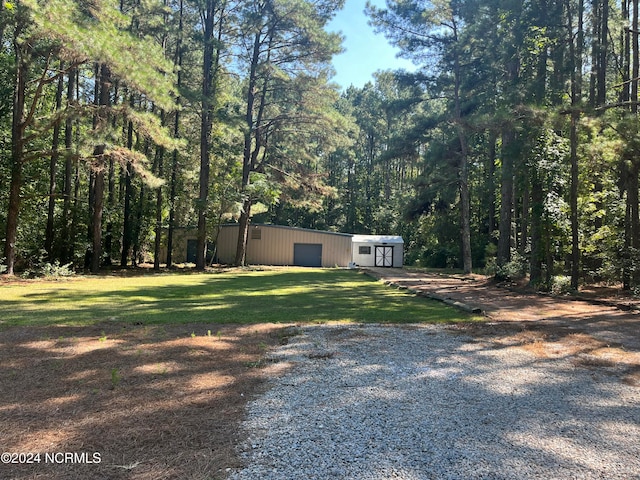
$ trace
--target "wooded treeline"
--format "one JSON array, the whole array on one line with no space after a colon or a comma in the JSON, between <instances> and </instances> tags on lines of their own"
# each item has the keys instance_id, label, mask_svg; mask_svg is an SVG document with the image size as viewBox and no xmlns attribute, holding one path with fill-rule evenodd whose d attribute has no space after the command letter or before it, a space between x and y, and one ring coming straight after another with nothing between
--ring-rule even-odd
<instances>
[{"instance_id":1,"label":"wooded treeline","mask_svg":"<svg viewBox=\"0 0 640 480\"><path fill-rule=\"evenodd\" d=\"M640 245L638 93L640 61L638 0L476 0L388 1L385 9L368 6L370 20L418 66L415 72L380 72L373 83L341 92L331 81L331 57L340 51L340 36L324 28L343 2L324 0L16 0L3 2L0 17L0 203L0 226L4 235L4 263L7 272L55 262L95 271L106 265L131 265L148 258L171 267L174 230L188 225L198 228L197 269L205 268L207 247L221 222L236 221L240 224L236 264L243 264L249 220L354 233L394 233L405 237L407 263L436 267L485 268L503 278L526 274L540 288L573 287L584 281L622 282L629 289L640 285ZM168 246L168 259L159 255Z\"/></svg>"},{"instance_id":2,"label":"wooded treeline","mask_svg":"<svg viewBox=\"0 0 640 480\"><path fill-rule=\"evenodd\" d=\"M105 265L130 265L151 257L159 269L161 245L168 245L167 265L172 266L173 234L177 227L198 226L198 269L205 268L206 249L221 221L236 218L245 228L251 215L271 205L280 197L279 176L287 174L295 188L322 189L320 177L313 179L319 156L331 150L341 121L332 104L338 99L337 88L328 84L331 56L341 50L341 37L323 28L343 2L323 0L19 0L2 2L0 17L2 45L0 75L3 89L0 192L3 207L0 223L6 233L3 262L9 275L18 267L55 262L72 264L96 272ZM244 242L239 239L238 264L244 264Z\"/></svg>"},{"instance_id":3,"label":"wooded treeline","mask_svg":"<svg viewBox=\"0 0 640 480\"><path fill-rule=\"evenodd\" d=\"M638 0L552 0L518 1L504 0L416 1L388 2L388 9L368 8L378 28L422 68L405 81L422 86L422 99L414 125L422 164L415 195L406 214L419 223L422 233L412 240L422 244L419 260L428 264L453 264L466 270L485 265L502 278L529 273L531 283L544 288L569 287L575 290L582 280L622 282L626 288L636 288L640 279L640 224L638 202L639 138L638 123L638 81L640 74Z\"/></svg>"}]
</instances>

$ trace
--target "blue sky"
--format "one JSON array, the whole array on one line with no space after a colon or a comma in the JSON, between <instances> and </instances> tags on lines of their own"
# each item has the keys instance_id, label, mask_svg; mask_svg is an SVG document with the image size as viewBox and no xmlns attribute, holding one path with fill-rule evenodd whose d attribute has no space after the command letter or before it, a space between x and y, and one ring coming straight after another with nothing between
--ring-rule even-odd
<instances>
[{"instance_id":1,"label":"blue sky","mask_svg":"<svg viewBox=\"0 0 640 480\"><path fill-rule=\"evenodd\" d=\"M372 74L378 70L397 69L402 68L413 70L412 63L406 60L396 58L397 50L389 44L383 35L374 33L373 28L368 25L368 18L364 12L366 0L346 0L344 8L333 20L326 30L342 33L346 38L344 44L346 51L342 54L335 57L333 62L337 75L331 80L345 89L351 85L361 87L368 81L374 80ZM372 0L373 4L380 7L385 7L385 0Z\"/></svg>"}]
</instances>

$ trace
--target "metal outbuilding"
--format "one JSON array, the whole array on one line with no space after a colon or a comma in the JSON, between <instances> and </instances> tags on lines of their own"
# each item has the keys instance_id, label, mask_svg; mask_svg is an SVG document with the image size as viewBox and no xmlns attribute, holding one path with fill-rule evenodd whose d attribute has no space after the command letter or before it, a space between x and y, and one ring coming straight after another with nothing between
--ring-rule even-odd
<instances>
[{"instance_id":1,"label":"metal outbuilding","mask_svg":"<svg viewBox=\"0 0 640 480\"><path fill-rule=\"evenodd\" d=\"M253 224L249 228L246 258L247 264L262 265L281 265L319 267L347 267L352 261L352 235L348 234L275 225ZM235 224L228 224L221 227L217 243L217 258L220 263L230 264L234 262L236 252L239 226Z\"/></svg>"},{"instance_id":2,"label":"metal outbuilding","mask_svg":"<svg viewBox=\"0 0 640 480\"><path fill-rule=\"evenodd\" d=\"M398 268L403 266L403 259L404 241L401 236L381 235L353 235L352 240L352 262L358 266L373 267L390 267Z\"/></svg>"}]
</instances>

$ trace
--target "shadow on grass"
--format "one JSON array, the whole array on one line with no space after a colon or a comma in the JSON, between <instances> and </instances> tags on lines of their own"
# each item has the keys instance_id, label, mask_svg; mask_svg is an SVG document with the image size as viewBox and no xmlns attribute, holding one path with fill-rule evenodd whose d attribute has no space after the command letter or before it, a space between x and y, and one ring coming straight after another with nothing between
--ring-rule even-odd
<instances>
[{"instance_id":1,"label":"shadow on grass","mask_svg":"<svg viewBox=\"0 0 640 480\"><path fill-rule=\"evenodd\" d=\"M67 283L42 283L36 288L22 287L23 291L0 301L0 325L48 325L61 323L86 325L106 321L116 321L139 324L206 322L225 324L231 323L356 321L357 322L404 323L466 320L470 318L455 309L391 289L355 271L315 270L283 270L243 273L134 277L98 280L93 278Z\"/></svg>"},{"instance_id":2,"label":"shadow on grass","mask_svg":"<svg viewBox=\"0 0 640 480\"><path fill-rule=\"evenodd\" d=\"M221 327L201 324L195 325L161 326L51 327L16 328L0 333L0 435L4 452L40 452L40 462L30 464L0 464L0 478L28 479L33 478L63 479L70 478L150 479L165 478L218 478L225 469L237 466L235 447L239 439L235 424L243 414L244 405L259 388L263 378L261 369L257 368L266 350L280 343L282 326ZM59 452L85 453L92 461L97 452L100 462L80 461L46 462L45 454ZM212 336L200 335L208 328L212 330Z\"/></svg>"},{"instance_id":3,"label":"shadow on grass","mask_svg":"<svg viewBox=\"0 0 640 480\"><path fill-rule=\"evenodd\" d=\"M260 391L265 372L261 368L266 350L280 342L283 324L332 321L393 322L451 321L468 318L452 308L385 287L358 272L337 270L280 270L244 273L91 278L62 282L41 282L2 287L0 310L0 429L4 452L53 452L100 453L100 464L85 463L0 465L0 478L30 479L37 478L183 479L224 478L226 468L238 467L235 447L241 439L236 429L250 395ZM267 365L267 372L285 366Z\"/></svg>"}]
</instances>

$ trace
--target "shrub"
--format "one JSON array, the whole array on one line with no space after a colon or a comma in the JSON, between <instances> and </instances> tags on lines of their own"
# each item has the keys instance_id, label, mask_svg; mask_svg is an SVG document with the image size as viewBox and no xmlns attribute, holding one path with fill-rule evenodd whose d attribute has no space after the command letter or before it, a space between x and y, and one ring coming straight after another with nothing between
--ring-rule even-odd
<instances>
[{"instance_id":1,"label":"shrub","mask_svg":"<svg viewBox=\"0 0 640 480\"><path fill-rule=\"evenodd\" d=\"M572 292L571 281L571 277L563 275L557 275L552 277L551 283L550 290L552 294L557 295L567 294Z\"/></svg>"},{"instance_id":2,"label":"shrub","mask_svg":"<svg viewBox=\"0 0 640 480\"><path fill-rule=\"evenodd\" d=\"M75 272L72 267L73 263L69 263L64 265L60 265L60 262L57 260L52 263L46 262L34 266L23 273L21 277L28 278L37 278L41 277L49 279L53 279L75 275Z\"/></svg>"},{"instance_id":3,"label":"shrub","mask_svg":"<svg viewBox=\"0 0 640 480\"><path fill-rule=\"evenodd\" d=\"M503 280L510 280L519 279L525 277L528 269L528 262L527 258L516 251L512 251L512 260L501 266L497 265L496 258L487 259L487 264L485 268L485 274L494 276L498 279Z\"/></svg>"},{"instance_id":4,"label":"shrub","mask_svg":"<svg viewBox=\"0 0 640 480\"><path fill-rule=\"evenodd\" d=\"M54 278L71 276L75 273L72 266L74 264L71 262L64 265L60 265L60 263L57 259L53 264L46 262L41 268L41 276L49 278Z\"/></svg>"}]
</instances>

